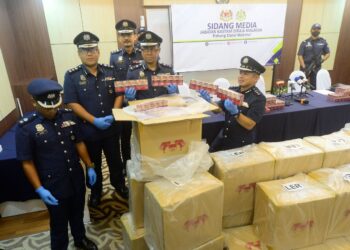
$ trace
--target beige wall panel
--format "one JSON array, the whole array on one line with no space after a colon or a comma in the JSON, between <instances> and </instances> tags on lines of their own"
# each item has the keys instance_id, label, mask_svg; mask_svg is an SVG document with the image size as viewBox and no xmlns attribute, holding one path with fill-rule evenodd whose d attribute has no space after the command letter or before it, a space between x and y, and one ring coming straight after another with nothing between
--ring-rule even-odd
<instances>
[{"instance_id":1,"label":"beige wall panel","mask_svg":"<svg viewBox=\"0 0 350 250\"><path fill-rule=\"evenodd\" d=\"M144 5L147 6L153 6L151 5L158 6L176 4L215 4L215 0L144 0ZM251 3L285 3L288 1L286 0L252 0L248 2ZM247 3L247 1L245 0L231 0L230 2L231 4L240 3Z\"/></svg>"},{"instance_id":2,"label":"beige wall panel","mask_svg":"<svg viewBox=\"0 0 350 250\"><path fill-rule=\"evenodd\" d=\"M322 22L322 33L335 32L339 33L343 16L345 4L346 0L326 0L324 4L324 12Z\"/></svg>"},{"instance_id":3,"label":"beige wall panel","mask_svg":"<svg viewBox=\"0 0 350 250\"><path fill-rule=\"evenodd\" d=\"M100 42L99 44L100 52L100 56L99 63L105 64L109 64L110 56L110 52L117 49L117 43L115 42Z\"/></svg>"},{"instance_id":4,"label":"beige wall panel","mask_svg":"<svg viewBox=\"0 0 350 250\"><path fill-rule=\"evenodd\" d=\"M74 67L78 66L81 62L78 56L77 51L77 47L73 44L61 44L57 45L52 45L51 47L53 55L54 62L56 70L58 82L63 85L64 79L64 75L67 70Z\"/></svg>"},{"instance_id":5,"label":"beige wall panel","mask_svg":"<svg viewBox=\"0 0 350 250\"><path fill-rule=\"evenodd\" d=\"M100 41L107 42L116 41L116 31L114 27L115 25L114 5L113 0L98 0L100 1L92 0L80 0L80 4L83 22L83 29L91 32L95 34L99 37Z\"/></svg>"},{"instance_id":6,"label":"beige wall panel","mask_svg":"<svg viewBox=\"0 0 350 250\"><path fill-rule=\"evenodd\" d=\"M334 63L335 57L335 52L337 47L339 35L339 33L326 33L321 35L327 40L331 52L330 57L324 64L323 67L324 68L328 70L333 70Z\"/></svg>"},{"instance_id":7,"label":"beige wall panel","mask_svg":"<svg viewBox=\"0 0 350 250\"><path fill-rule=\"evenodd\" d=\"M322 22L323 18L323 14L324 6L323 2L325 2L325 0L303 0L302 14L301 17L300 25L299 34L304 33L310 34L310 29L313 23L319 23L323 24Z\"/></svg>"},{"instance_id":8,"label":"beige wall panel","mask_svg":"<svg viewBox=\"0 0 350 250\"><path fill-rule=\"evenodd\" d=\"M79 0L42 0L44 8L45 16L49 34L51 44L71 43L76 35L83 30L81 18L81 14L79 4Z\"/></svg>"},{"instance_id":9,"label":"beige wall panel","mask_svg":"<svg viewBox=\"0 0 350 250\"><path fill-rule=\"evenodd\" d=\"M16 108L14 99L11 87L6 68L1 49L0 50L0 101L0 121L4 118L12 111Z\"/></svg>"}]
</instances>

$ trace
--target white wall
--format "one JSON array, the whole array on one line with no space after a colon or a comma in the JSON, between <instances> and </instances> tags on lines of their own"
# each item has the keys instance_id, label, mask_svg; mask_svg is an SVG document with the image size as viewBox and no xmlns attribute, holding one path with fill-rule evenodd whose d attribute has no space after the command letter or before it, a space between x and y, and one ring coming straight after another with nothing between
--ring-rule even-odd
<instances>
[{"instance_id":1,"label":"white wall","mask_svg":"<svg viewBox=\"0 0 350 250\"><path fill-rule=\"evenodd\" d=\"M0 50L0 121L16 108L16 107L11 87L4 61L1 49Z\"/></svg>"},{"instance_id":2,"label":"white wall","mask_svg":"<svg viewBox=\"0 0 350 250\"><path fill-rule=\"evenodd\" d=\"M99 37L100 41L99 45L101 53L99 63L109 63L110 51L117 49L117 39L116 32L114 28L115 23L114 6L113 0L100 0L96 1L92 0L42 0L44 8L45 16L49 34L50 42L54 60L58 81L63 85L64 75L67 70L81 64L81 62L77 54L77 49L73 42L74 37L79 33L83 31L89 31L95 34Z\"/></svg>"}]
</instances>

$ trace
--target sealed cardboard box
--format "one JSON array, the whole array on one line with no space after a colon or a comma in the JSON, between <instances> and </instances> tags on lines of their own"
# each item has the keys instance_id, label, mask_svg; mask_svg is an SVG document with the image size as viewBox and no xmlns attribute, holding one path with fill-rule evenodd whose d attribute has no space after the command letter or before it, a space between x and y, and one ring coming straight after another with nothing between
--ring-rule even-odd
<instances>
[{"instance_id":1,"label":"sealed cardboard box","mask_svg":"<svg viewBox=\"0 0 350 250\"><path fill-rule=\"evenodd\" d=\"M143 228L144 226L144 187L146 182L142 181L138 181L133 178L133 173L130 173L130 168L129 168L132 163L133 162L129 160L127 163L127 174L129 186L129 208L130 212L135 228Z\"/></svg>"},{"instance_id":2,"label":"sealed cardboard box","mask_svg":"<svg viewBox=\"0 0 350 250\"><path fill-rule=\"evenodd\" d=\"M276 161L275 166L275 178L277 179L289 177L302 172L307 173L313 170L318 169L322 167L323 159L323 151L311 144L301 139L296 139L280 142L263 142L258 145L268 152L274 157Z\"/></svg>"},{"instance_id":3,"label":"sealed cardboard box","mask_svg":"<svg viewBox=\"0 0 350 250\"><path fill-rule=\"evenodd\" d=\"M214 162L214 166L212 170L213 175L220 179L224 184L224 218L229 217L233 224L228 223L230 219L226 219L225 227L230 227L240 225L241 216L236 216L249 211L251 215L254 208L254 204L255 186L257 182L272 180L274 177L274 168L275 160L270 154L256 145L250 145L241 148L224 151L221 151L211 154ZM239 221L235 222L232 218L236 217ZM250 221L249 219L247 225Z\"/></svg>"},{"instance_id":4,"label":"sealed cardboard box","mask_svg":"<svg viewBox=\"0 0 350 250\"><path fill-rule=\"evenodd\" d=\"M133 224L132 219L130 213L126 213L121 216L122 228L123 241L125 249L128 250L147 250L149 249L146 244L144 237L144 230L143 228L134 230L135 226Z\"/></svg>"},{"instance_id":5,"label":"sealed cardboard box","mask_svg":"<svg viewBox=\"0 0 350 250\"><path fill-rule=\"evenodd\" d=\"M337 169L333 168L325 168L317 170L313 172L309 173L309 176L332 189L336 193L336 197L334 205L333 214L328 231L327 238L332 238L344 236L350 236L350 165L346 165Z\"/></svg>"},{"instance_id":6,"label":"sealed cardboard box","mask_svg":"<svg viewBox=\"0 0 350 250\"><path fill-rule=\"evenodd\" d=\"M321 244L307 247L298 249L299 250L349 250L350 248L350 242L345 239L346 238L341 237L340 238L330 239Z\"/></svg>"},{"instance_id":7,"label":"sealed cardboard box","mask_svg":"<svg viewBox=\"0 0 350 250\"><path fill-rule=\"evenodd\" d=\"M221 235L223 207L223 183L207 172L206 173L198 174L194 176L191 182L181 186L177 186L163 178L146 184L145 189L145 234L146 241L149 247L157 250L174 249L179 249L183 250L192 249L199 247Z\"/></svg>"},{"instance_id":8,"label":"sealed cardboard box","mask_svg":"<svg viewBox=\"0 0 350 250\"><path fill-rule=\"evenodd\" d=\"M317 136L305 137L304 140L320 148L324 153L324 158L322 167L327 168L336 167L340 166L344 164L350 163L350 137L347 133L341 132L337 132L322 136Z\"/></svg>"},{"instance_id":9,"label":"sealed cardboard box","mask_svg":"<svg viewBox=\"0 0 350 250\"><path fill-rule=\"evenodd\" d=\"M236 215L231 215L223 216L223 228L242 227L240 226L251 225L253 221L254 210L250 210L248 211L247 211L235 214Z\"/></svg>"},{"instance_id":10,"label":"sealed cardboard box","mask_svg":"<svg viewBox=\"0 0 350 250\"><path fill-rule=\"evenodd\" d=\"M224 246L224 236L222 235L215 239L208 242L197 248L192 249L194 250L223 250Z\"/></svg>"},{"instance_id":11,"label":"sealed cardboard box","mask_svg":"<svg viewBox=\"0 0 350 250\"><path fill-rule=\"evenodd\" d=\"M247 226L228 229L226 229L223 231L225 238L225 249L230 250L268 250L267 246L262 242L260 240L256 234L255 235L254 229L252 225Z\"/></svg>"},{"instance_id":12,"label":"sealed cardboard box","mask_svg":"<svg viewBox=\"0 0 350 250\"><path fill-rule=\"evenodd\" d=\"M258 236L267 246L271 247L275 250L284 249L282 250L300 248L321 243L325 240L333 210L333 206L335 201L335 194L332 190L308 176L304 174L300 174L286 179L258 183L256 190L256 197L254 215L254 224L256 227Z\"/></svg>"}]
</instances>

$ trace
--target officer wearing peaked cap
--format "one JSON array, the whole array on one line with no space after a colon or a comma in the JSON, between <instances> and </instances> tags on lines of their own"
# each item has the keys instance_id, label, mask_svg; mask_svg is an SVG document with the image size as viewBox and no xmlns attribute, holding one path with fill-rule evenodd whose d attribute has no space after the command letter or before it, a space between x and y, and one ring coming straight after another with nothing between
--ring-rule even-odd
<instances>
[{"instance_id":1,"label":"officer wearing peaked cap","mask_svg":"<svg viewBox=\"0 0 350 250\"><path fill-rule=\"evenodd\" d=\"M113 66L106 65L98 63L100 52L98 46L99 37L89 32L80 32L73 41L77 46L80 59L82 64L77 67L67 71L65 75L64 86L64 103L67 104L82 121L82 131L88 151L95 165L95 169L97 174L97 180L95 185L91 187L91 194L89 202L90 206L96 207L100 202L102 191L102 171L101 167L102 161L102 150L104 153L108 164L111 184L116 190L118 195L125 199L128 193L122 171L122 164L119 151L118 127L112 115L112 108L122 108L123 96L114 92L114 81L118 80L115 73Z\"/></svg>"},{"instance_id":2,"label":"officer wearing peaked cap","mask_svg":"<svg viewBox=\"0 0 350 250\"><path fill-rule=\"evenodd\" d=\"M127 73L130 66L134 66L138 64L142 61L141 49L134 47L137 39L136 28L136 24L132 21L125 19L118 21L115 27L118 34L118 40L122 47L120 50L111 52L110 61L110 65L113 65L117 76L119 80L126 80ZM120 122L120 135L121 151L123 163L123 170L126 174L126 163L130 158L130 149L131 127L132 127L131 122ZM124 107L128 104L124 103Z\"/></svg>"},{"instance_id":3,"label":"officer wearing peaked cap","mask_svg":"<svg viewBox=\"0 0 350 250\"><path fill-rule=\"evenodd\" d=\"M177 85L170 85L167 87L152 87L152 75L167 74L173 75L174 73L173 69L169 66L166 65L159 62L160 45L163 39L156 34L150 31L145 31L139 38L142 54L144 61L140 64L134 67L130 67L127 76L127 80L144 79L148 79L148 90L143 90L137 91L133 88L128 88L125 92L125 96L128 100L153 98L161 95L168 94L172 94L178 92Z\"/></svg>"},{"instance_id":4,"label":"officer wearing peaked cap","mask_svg":"<svg viewBox=\"0 0 350 250\"><path fill-rule=\"evenodd\" d=\"M328 59L330 55L330 50L327 42L324 38L320 37L321 25L317 23L312 25L310 32L312 36L305 40L300 44L298 52L298 58L300 65L300 70L304 71L309 79L312 89L316 89L316 77L318 72L321 68L322 63Z\"/></svg>"},{"instance_id":5,"label":"officer wearing peaked cap","mask_svg":"<svg viewBox=\"0 0 350 250\"><path fill-rule=\"evenodd\" d=\"M48 209L50 216L51 249L67 249L68 245L68 223L70 224L75 246L84 249L97 249L96 245L85 236L85 230L83 222L83 214L85 198L85 188L84 171L79 162L81 158L87 167L87 180L93 186L97 177L82 138L78 125L78 121L71 110L58 109L62 102L61 95L62 87L57 82L46 79L35 79L28 85L28 92L32 95L34 108L36 108L36 112L28 117L23 118L19 123L16 130L16 147L18 160L22 161L23 169L27 177L40 197L45 203Z\"/></svg>"},{"instance_id":6,"label":"officer wearing peaked cap","mask_svg":"<svg viewBox=\"0 0 350 250\"><path fill-rule=\"evenodd\" d=\"M244 146L255 142L256 125L262 118L265 110L266 98L255 85L259 79L260 75L265 72L265 67L254 59L248 56L244 56L241 60L241 65L239 69L238 87L230 87L229 89L243 94L245 105L239 106L236 105L227 99L218 103L225 114L225 120L224 127L212 143L209 150L211 152L230 149ZM203 98L210 102L210 96L208 92L201 90L200 93Z\"/></svg>"}]
</instances>

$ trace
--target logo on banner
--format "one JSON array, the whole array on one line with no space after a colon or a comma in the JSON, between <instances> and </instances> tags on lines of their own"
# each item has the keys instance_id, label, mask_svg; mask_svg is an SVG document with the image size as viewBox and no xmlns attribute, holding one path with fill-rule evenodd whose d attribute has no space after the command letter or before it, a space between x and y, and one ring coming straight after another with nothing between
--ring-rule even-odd
<instances>
[{"instance_id":1,"label":"logo on banner","mask_svg":"<svg viewBox=\"0 0 350 250\"><path fill-rule=\"evenodd\" d=\"M233 20L233 14L231 10L222 10L220 14L220 20L227 22Z\"/></svg>"},{"instance_id":2,"label":"logo on banner","mask_svg":"<svg viewBox=\"0 0 350 250\"><path fill-rule=\"evenodd\" d=\"M240 22L244 21L246 18L246 12L243 10L239 10L238 12L237 10L236 16L236 20Z\"/></svg>"}]
</instances>

